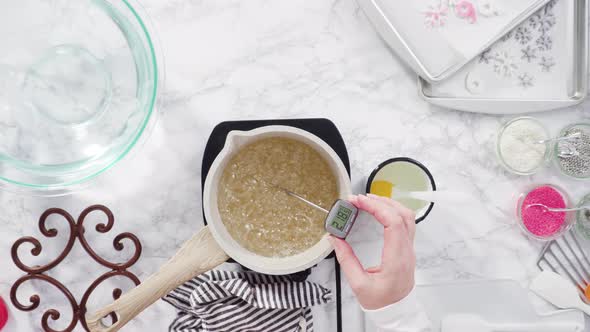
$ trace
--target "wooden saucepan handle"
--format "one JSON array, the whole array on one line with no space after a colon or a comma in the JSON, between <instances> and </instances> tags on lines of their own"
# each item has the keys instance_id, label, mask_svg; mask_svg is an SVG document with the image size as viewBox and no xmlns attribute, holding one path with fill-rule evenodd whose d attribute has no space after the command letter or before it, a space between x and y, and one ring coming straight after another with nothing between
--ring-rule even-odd
<instances>
[{"instance_id":1,"label":"wooden saucepan handle","mask_svg":"<svg viewBox=\"0 0 590 332\"><path fill-rule=\"evenodd\" d=\"M212 269L226 261L229 257L221 248L210 233L208 227L204 227L183 245L179 251L157 272L135 288L121 296L118 300L87 317L87 324L91 332L116 332L131 320L156 301L185 282L196 276ZM114 324L107 327L101 322L102 318L110 314L112 311L117 315L118 321Z\"/></svg>"}]
</instances>

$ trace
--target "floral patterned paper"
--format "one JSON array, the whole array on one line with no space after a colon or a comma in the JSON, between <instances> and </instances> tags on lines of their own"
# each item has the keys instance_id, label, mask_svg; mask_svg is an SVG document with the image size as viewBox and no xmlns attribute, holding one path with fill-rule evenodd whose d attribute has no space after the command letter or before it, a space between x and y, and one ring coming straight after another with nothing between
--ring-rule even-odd
<instances>
[{"instance_id":1,"label":"floral patterned paper","mask_svg":"<svg viewBox=\"0 0 590 332\"><path fill-rule=\"evenodd\" d=\"M440 0L441 3L429 5L427 10L424 12L425 18L425 25L429 28L440 28L445 26L450 16L452 15L471 24L475 24L480 16L487 17L499 16L501 14L501 10L494 0Z\"/></svg>"}]
</instances>

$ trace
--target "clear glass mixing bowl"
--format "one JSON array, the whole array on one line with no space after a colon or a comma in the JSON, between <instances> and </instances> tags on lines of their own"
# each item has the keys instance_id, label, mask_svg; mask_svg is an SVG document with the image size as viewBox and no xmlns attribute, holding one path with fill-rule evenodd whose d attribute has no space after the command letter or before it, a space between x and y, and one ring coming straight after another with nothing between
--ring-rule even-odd
<instances>
[{"instance_id":1,"label":"clear glass mixing bowl","mask_svg":"<svg viewBox=\"0 0 590 332\"><path fill-rule=\"evenodd\" d=\"M2 43L0 55L0 187L4 189L18 189L33 193L63 193L78 185L91 179L114 165L131 150L145 131L155 110L160 78L158 74L159 53L147 17L136 2L131 0L18 0L4 5L0 11L0 39Z\"/></svg>"}]
</instances>

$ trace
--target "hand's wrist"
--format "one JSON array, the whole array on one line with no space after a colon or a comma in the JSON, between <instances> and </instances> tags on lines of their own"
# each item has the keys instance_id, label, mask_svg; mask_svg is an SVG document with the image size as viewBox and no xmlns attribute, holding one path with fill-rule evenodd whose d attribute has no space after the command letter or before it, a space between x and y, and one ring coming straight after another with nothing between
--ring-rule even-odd
<instances>
[{"instance_id":1,"label":"hand's wrist","mask_svg":"<svg viewBox=\"0 0 590 332\"><path fill-rule=\"evenodd\" d=\"M405 285L401 287L397 288L392 292L387 292L385 291L377 296L373 294L365 296L359 296L358 298L361 305L364 309L369 310L376 310L390 305L395 304L407 298L414 288L414 282Z\"/></svg>"},{"instance_id":2,"label":"hand's wrist","mask_svg":"<svg viewBox=\"0 0 590 332\"><path fill-rule=\"evenodd\" d=\"M363 309L368 319L372 321L377 327L387 331L393 330L416 331L431 331L431 325L428 318L424 313L418 301L415 290L412 290L407 296L398 302L375 310L369 310ZM402 327L408 327L406 329Z\"/></svg>"},{"instance_id":3,"label":"hand's wrist","mask_svg":"<svg viewBox=\"0 0 590 332\"><path fill-rule=\"evenodd\" d=\"M400 310L400 308L404 308L411 304L412 304L416 301L415 297L414 292L415 287L413 285L410 290L404 297L397 300L393 302L388 303L378 307L372 308L367 307L361 304L362 310L368 313L375 313L387 311L388 312L392 310Z\"/></svg>"}]
</instances>

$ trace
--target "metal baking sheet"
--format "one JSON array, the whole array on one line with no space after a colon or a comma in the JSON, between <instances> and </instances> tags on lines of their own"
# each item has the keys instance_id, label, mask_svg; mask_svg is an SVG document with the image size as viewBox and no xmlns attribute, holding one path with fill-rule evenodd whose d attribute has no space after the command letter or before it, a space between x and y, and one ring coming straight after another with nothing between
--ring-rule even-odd
<instances>
[{"instance_id":1,"label":"metal baking sheet","mask_svg":"<svg viewBox=\"0 0 590 332\"><path fill-rule=\"evenodd\" d=\"M382 37L388 44L419 76L432 83L446 79L539 9L550 0L413 0L409 1L391 0L357 0L364 11Z\"/></svg>"},{"instance_id":2,"label":"metal baking sheet","mask_svg":"<svg viewBox=\"0 0 590 332\"><path fill-rule=\"evenodd\" d=\"M586 97L588 88L588 0L553 0L507 34L447 80L433 84L419 78L419 93L430 103L452 109L475 112L498 114L511 114L543 111L571 106L581 103Z\"/></svg>"}]
</instances>

